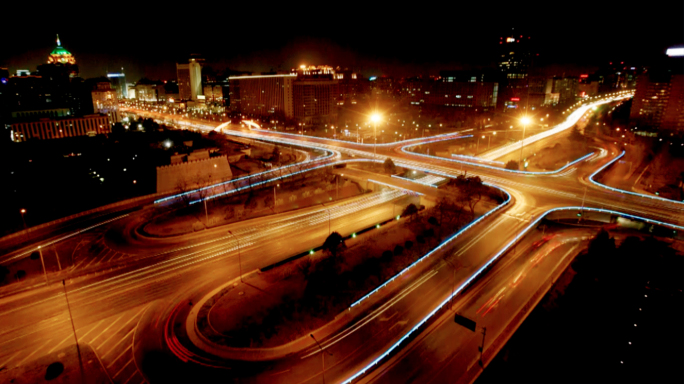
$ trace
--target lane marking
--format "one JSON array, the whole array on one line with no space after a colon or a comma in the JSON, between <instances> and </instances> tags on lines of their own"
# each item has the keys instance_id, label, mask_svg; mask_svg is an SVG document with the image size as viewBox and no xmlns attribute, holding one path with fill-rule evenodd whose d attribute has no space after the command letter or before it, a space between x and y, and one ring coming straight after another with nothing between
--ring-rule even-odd
<instances>
[{"instance_id":1,"label":"lane marking","mask_svg":"<svg viewBox=\"0 0 684 384\"><path fill-rule=\"evenodd\" d=\"M33 352L31 353L14 366L17 367L18 367L37 352L50 342L53 339L49 339L39 347L33 350Z\"/></svg>"},{"instance_id":2,"label":"lane marking","mask_svg":"<svg viewBox=\"0 0 684 384\"><path fill-rule=\"evenodd\" d=\"M119 317L106 328L101 332L92 340L90 342L92 345L96 339L97 339L105 332L116 323L120 319L124 316L123 315L122 313Z\"/></svg>"}]
</instances>

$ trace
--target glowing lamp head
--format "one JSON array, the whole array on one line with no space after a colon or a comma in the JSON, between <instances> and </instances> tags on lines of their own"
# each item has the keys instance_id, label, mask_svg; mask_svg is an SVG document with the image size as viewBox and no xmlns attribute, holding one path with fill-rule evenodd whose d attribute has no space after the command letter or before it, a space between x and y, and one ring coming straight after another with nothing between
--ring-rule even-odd
<instances>
[{"instance_id":1,"label":"glowing lamp head","mask_svg":"<svg viewBox=\"0 0 684 384\"><path fill-rule=\"evenodd\" d=\"M520 119L520 122L524 125L526 125L530 123L531 121L529 117L525 116Z\"/></svg>"},{"instance_id":2,"label":"glowing lamp head","mask_svg":"<svg viewBox=\"0 0 684 384\"><path fill-rule=\"evenodd\" d=\"M371 115L371 121L375 123L379 122L381 119L380 115L376 113L375 113Z\"/></svg>"}]
</instances>

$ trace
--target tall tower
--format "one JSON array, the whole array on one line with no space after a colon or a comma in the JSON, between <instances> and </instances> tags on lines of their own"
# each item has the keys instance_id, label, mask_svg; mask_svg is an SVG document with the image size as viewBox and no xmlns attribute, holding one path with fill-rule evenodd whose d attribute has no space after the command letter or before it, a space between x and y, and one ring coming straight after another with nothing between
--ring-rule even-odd
<instances>
[{"instance_id":1,"label":"tall tower","mask_svg":"<svg viewBox=\"0 0 684 384\"><path fill-rule=\"evenodd\" d=\"M499 107L506 111L511 109L516 110L526 109L528 104L528 71L531 64L530 37L517 33L517 35L513 29L509 36L499 38L499 56L497 60L497 64L500 71L500 88Z\"/></svg>"},{"instance_id":2,"label":"tall tower","mask_svg":"<svg viewBox=\"0 0 684 384\"><path fill-rule=\"evenodd\" d=\"M72 65L76 64L75 59L71 53L62 47L60 39L58 33L56 41L57 42L57 46L51 53L48 58L48 64L68 64Z\"/></svg>"}]
</instances>

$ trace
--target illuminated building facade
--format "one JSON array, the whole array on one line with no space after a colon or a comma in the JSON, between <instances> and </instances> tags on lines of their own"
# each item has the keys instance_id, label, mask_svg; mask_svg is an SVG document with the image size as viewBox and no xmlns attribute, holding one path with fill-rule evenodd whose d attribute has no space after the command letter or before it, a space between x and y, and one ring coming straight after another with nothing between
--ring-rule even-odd
<instances>
[{"instance_id":1,"label":"illuminated building facade","mask_svg":"<svg viewBox=\"0 0 684 384\"><path fill-rule=\"evenodd\" d=\"M490 108L495 108L497 104L498 94L498 83L494 82L472 81L452 81L445 81L444 78L437 81L431 79L427 80L419 79L415 79L407 82L405 87L408 87L410 104L440 107L475 108L480 108L484 111Z\"/></svg>"},{"instance_id":2,"label":"illuminated building facade","mask_svg":"<svg viewBox=\"0 0 684 384\"><path fill-rule=\"evenodd\" d=\"M198 95L199 96L203 94L202 83L202 67L204 60L197 58L191 58L188 67L189 74L190 94L190 98L195 101L199 99Z\"/></svg>"},{"instance_id":3,"label":"illuminated building facade","mask_svg":"<svg viewBox=\"0 0 684 384\"><path fill-rule=\"evenodd\" d=\"M639 76L630 114L630 126L635 127L639 130L660 130L675 131L679 133L684 133L684 75L679 71L674 72L665 70L659 70Z\"/></svg>"},{"instance_id":4,"label":"illuminated building facade","mask_svg":"<svg viewBox=\"0 0 684 384\"><path fill-rule=\"evenodd\" d=\"M293 84L298 75L292 74L275 75L239 76L229 77L230 101L230 109L235 112L239 112L248 116L266 116L276 114L280 114L287 118L294 118L293 91Z\"/></svg>"},{"instance_id":5,"label":"illuminated building facade","mask_svg":"<svg viewBox=\"0 0 684 384\"><path fill-rule=\"evenodd\" d=\"M293 84L293 89L294 118L302 122L313 124L322 124L336 121L337 117L337 111L336 106L339 93L337 75L332 67L328 66L307 66L303 65L298 68L291 71L296 74L296 79Z\"/></svg>"},{"instance_id":6,"label":"illuminated building facade","mask_svg":"<svg viewBox=\"0 0 684 384\"><path fill-rule=\"evenodd\" d=\"M79 136L111 133L111 128L108 115L97 114L80 117L73 117L50 119L41 119L37 121L17 121L11 124L12 140L16 142L26 141L30 139L39 139L43 140Z\"/></svg>"},{"instance_id":7,"label":"illuminated building facade","mask_svg":"<svg viewBox=\"0 0 684 384\"><path fill-rule=\"evenodd\" d=\"M57 34L57 46L51 53L48 57L48 64L66 64L75 65L76 63L75 59L71 53L61 46L61 42Z\"/></svg>"},{"instance_id":8,"label":"illuminated building facade","mask_svg":"<svg viewBox=\"0 0 684 384\"><path fill-rule=\"evenodd\" d=\"M354 104L369 93L369 87L368 80L359 74L354 72L350 69L337 67L335 71L334 78L338 83L338 88L339 96L337 105L344 105L345 103Z\"/></svg>"},{"instance_id":9,"label":"illuminated building facade","mask_svg":"<svg viewBox=\"0 0 684 384\"><path fill-rule=\"evenodd\" d=\"M92 92L91 91L94 112L105 115L108 117L110 125L120 121L118 102L118 96L117 91L112 88L110 82L98 82Z\"/></svg>"},{"instance_id":10,"label":"illuminated building facade","mask_svg":"<svg viewBox=\"0 0 684 384\"><path fill-rule=\"evenodd\" d=\"M558 94L559 104L573 103L577 100L578 96L578 77L553 77L553 88L552 92Z\"/></svg>"},{"instance_id":11,"label":"illuminated building facade","mask_svg":"<svg viewBox=\"0 0 684 384\"><path fill-rule=\"evenodd\" d=\"M117 97L119 99L124 99L128 98L128 89L126 81L125 73L108 73L107 76L111 83L112 88L116 91Z\"/></svg>"},{"instance_id":12,"label":"illuminated building facade","mask_svg":"<svg viewBox=\"0 0 684 384\"><path fill-rule=\"evenodd\" d=\"M497 63L500 73L500 95L499 108L505 111L520 108L524 109L528 107L528 73L532 60L530 45L530 37L514 33L505 37L501 37L499 43L499 56Z\"/></svg>"}]
</instances>

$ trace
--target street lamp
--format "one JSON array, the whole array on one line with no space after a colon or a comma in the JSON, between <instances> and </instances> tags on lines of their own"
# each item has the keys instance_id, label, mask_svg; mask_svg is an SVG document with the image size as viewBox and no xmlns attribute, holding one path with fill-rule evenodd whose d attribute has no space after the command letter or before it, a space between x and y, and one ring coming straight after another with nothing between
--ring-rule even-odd
<instances>
[{"instance_id":1,"label":"street lamp","mask_svg":"<svg viewBox=\"0 0 684 384\"><path fill-rule=\"evenodd\" d=\"M273 210L275 214L276 206L276 201L277 197L276 192L276 188L280 186L279 184L276 184L273 189L274 195L274 205Z\"/></svg>"},{"instance_id":2,"label":"street lamp","mask_svg":"<svg viewBox=\"0 0 684 384\"><path fill-rule=\"evenodd\" d=\"M26 213L26 209L23 209L23 207L20 211L22 219L23 225L24 225L24 229L27 229L26 222L25 224L24 214Z\"/></svg>"},{"instance_id":3,"label":"street lamp","mask_svg":"<svg viewBox=\"0 0 684 384\"><path fill-rule=\"evenodd\" d=\"M241 264L241 259L240 246L238 238L231 232L233 231L228 230L228 233L233 236L237 243L238 251L239 263L240 281L243 282Z\"/></svg>"},{"instance_id":4,"label":"street lamp","mask_svg":"<svg viewBox=\"0 0 684 384\"><path fill-rule=\"evenodd\" d=\"M374 154L376 154L377 153L376 149L377 145L377 123L380 121L381 117L378 113L373 113L375 114L371 115L371 120L374 124Z\"/></svg>"},{"instance_id":5,"label":"street lamp","mask_svg":"<svg viewBox=\"0 0 684 384\"><path fill-rule=\"evenodd\" d=\"M324 359L325 353L330 354L328 355L332 356L334 355L330 352L324 349L316 339L313 334L310 334L310 337L315 341L317 345L320 349L322 353L322 374L323 384L325 384L325 375L324 377L325 369L325 364Z\"/></svg>"},{"instance_id":6,"label":"street lamp","mask_svg":"<svg viewBox=\"0 0 684 384\"><path fill-rule=\"evenodd\" d=\"M522 165L522 160L524 144L526 125L530 123L530 118L526 116L525 116L520 119L520 121L523 125L523 133L521 143L521 148L519 162L519 166Z\"/></svg>"}]
</instances>

